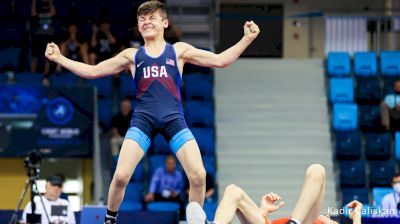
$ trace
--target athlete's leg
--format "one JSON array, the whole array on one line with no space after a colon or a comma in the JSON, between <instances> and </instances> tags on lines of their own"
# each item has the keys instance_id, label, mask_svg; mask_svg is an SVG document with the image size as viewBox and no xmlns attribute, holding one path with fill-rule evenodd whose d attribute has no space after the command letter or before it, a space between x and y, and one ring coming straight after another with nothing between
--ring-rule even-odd
<instances>
[{"instance_id":1,"label":"athlete's leg","mask_svg":"<svg viewBox=\"0 0 400 224\"><path fill-rule=\"evenodd\" d=\"M131 139L125 139L122 145L116 169L109 189L108 200L108 210L113 211L118 211L120 204L122 201L125 193L125 189L137 165L140 161L144 155L144 151L141 148L137 142Z\"/></svg>"},{"instance_id":2,"label":"athlete's leg","mask_svg":"<svg viewBox=\"0 0 400 224\"><path fill-rule=\"evenodd\" d=\"M235 185L230 185L225 188L225 191L222 200L221 200L216 212L214 221L218 224L228 224L232 222L236 214L240 220L242 224L264 224L265 220L259 207L250 198L243 190Z\"/></svg>"},{"instance_id":3,"label":"athlete's leg","mask_svg":"<svg viewBox=\"0 0 400 224\"><path fill-rule=\"evenodd\" d=\"M202 205L203 205L205 196L205 185L206 173L205 169L203 165L202 159L199 148L197 142L193 139L187 141L180 147L176 153L176 155L182 166L188 178L190 186L189 195L189 202L195 201Z\"/></svg>"},{"instance_id":4,"label":"athlete's leg","mask_svg":"<svg viewBox=\"0 0 400 224\"><path fill-rule=\"evenodd\" d=\"M301 194L295 207L291 215L291 217L305 224L310 224L314 221L319 217L324 197L325 191L325 171L324 167L318 164L313 164L307 169Z\"/></svg>"}]
</instances>

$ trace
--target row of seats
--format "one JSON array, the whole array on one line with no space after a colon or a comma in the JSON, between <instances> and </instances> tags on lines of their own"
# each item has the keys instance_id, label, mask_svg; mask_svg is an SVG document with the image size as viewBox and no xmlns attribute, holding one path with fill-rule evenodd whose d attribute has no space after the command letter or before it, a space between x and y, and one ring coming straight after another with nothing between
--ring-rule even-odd
<instances>
[{"instance_id":1,"label":"row of seats","mask_svg":"<svg viewBox=\"0 0 400 224\"><path fill-rule=\"evenodd\" d=\"M198 74L185 74L183 77L183 81L184 95L185 99L195 99L210 100L213 96L213 85L212 76L208 74ZM101 78L85 80L85 85L88 86L97 87L98 95L102 98L106 98L110 99L113 95L113 76L106 76ZM69 87L73 86L77 86L84 81L76 75L67 71L66 73L56 74L50 75L50 84L56 86L65 86ZM122 73L120 76L120 86L118 91L121 97L127 97L131 96L133 97L136 91L136 84L135 84L131 74L127 73ZM29 85L34 85L41 86L43 77L42 73L23 72L15 74L15 80L16 84ZM13 59L13 53L18 54L19 50L13 51L2 54L0 50L0 61L4 64L9 63L11 64L16 63L17 58ZM0 85L6 84L8 77L4 74L0 74Z\"/></svg>"},{"instance_id":2,"label":"row of seats","mask_svg":"<svg viewBox=\"0 0 400 224\"><path fill-rule=\"evenodd\" d=\"M354 75L361 77L372 77L378 75L378 61L377 56L375 52L357 52L353 54L354 62ZM327 72L329 76L336 76L343 77L352 75L351 59L350 54L346 52L329 52L327 59ZM389 77L400 76L400 52L396 51L382 51L380 54L380 74L384 77Z\"/></svg>"},{"instance_id":3,"label":"row of seats","mask_svg":"<svg viewBox=\"0 0 400 224\"><path fill-rule=\"evenodd\" d=\"M130 74L124 73L120 75L120 85L119 89L115 89L113 85L113 76L108 76L98 79L84 80L71 73L63 73L61 74L55 74L50 76L50 81L52 86L76 86L80 83L84 83L84 86L96 87L98 98L99 118L103 127L109 127L113 114L112 107L113 109L114 90L121 98L126 97L134 98L136 90L136 86ZM204 74L190 74L184 76L184 84L183 94L185 101L185 105L184 109L189 126L197 126L212 127L214 124L214 108L212 100L212 76ZM43 76L39 73L24 72L15 74L15 82L20 85L39 86L41 85ZM0 74L0 84L5 84L8 78L6 74Z\"/></svg>"},{"instance_id":4,"label":"row of seats","mask_svg":"<svg viewBox=\"0 0 400 224\"><path fill-rule=\"evenodd\" d=\"M340 161L340 186L343 188L349 188L366 187L366 167L367 163L363 160L359 160L355 161ZM391 160L386 161L372 161L368 162L369 168L369 185L372 189L372 187L389 187L391 183L392 178L395 173L395 161Z\"/></svg>"},{"instance_id":5,"label":"row of seats","mask_svg":"<svg viewBox=\"0 0 400 224\"><path fill-rule=\"evenodd\" d=\"M344 205L353 200L358 200L365 204L365 208L372 206L379 206L383 195L378 197L380 190L390 186L392 178L396 169L396 160L400 160L400 134L396 133L392 144L392 134L383 131L381 120L380 103L385 95L393 92L393 83L396 77L400 77L400 52L381 52L379 60L375 52L358 52L353 55L353 64L349 52L330 52L328 56L326 66L329 90L328 94L332 115L332 129L334 144L334 153L339 165L341 194ZM370 190L372 192L373 204L369 199Z\"/></svg>"},{"instance_id":6,"label":"row of seats","mask_svg":"<svg viewBox=\"0 0 400 224\"><path fill-rule=\"evenodd\" d=\"M388 160L391 158L392 150L392 142L390 133L366 133L365 136L365 155L366 159L371 161L380 160ZM338 132L335 136L335 151L336 159L341 160L357 160L361 158L362 154L361 137L358 132L342 133ZM398 148L399 141L398 137L396 137L396 145ZM399 155L400 157L398 150L396 148L396 160Z\"/></svg>"},{"instance_id":7,"label":"row of seats","mask_svg":"<svg viewBox=\"0 0 400 224\"><path fill-rule=\"evenodd\" d=\"M379 79L375 78L361 79L357 79L356 83L351 77L341 78L334 77L329 79L329 99L330 103L343 103L356 102L360 104L376 104L383 100L386 95L394 92L393 86L394 86L395 79L385 79L382 89L381 84Z\"/></svg>"},{"instance_id":8,"label":"row of seats","mask_svg":"<svg viewBox=\"0 0 400 224\"><path fill-rule=\"evenodd\" d=\"M129 182L136 183L143 183L146 181L146 177L150 178L158 168L164 166L166 157L166 154L157 154L148 156L147 161L143 160L138 164ZM208 155L203 155L202 158L204 166L207 172L216 180L217 173L216 172L216 157ZM113 166L112 170L115 171L116 165L118 161L118 156L113 156ZM177 166L177 169L181 171L184 177L185 174L180 166ZM171 151L167 152L171 154Z\"/></svg>"},{"instance_id":9,"label":"row of seats","mask_svg":"<svg viewBox=\"0 0 400 224\"><path fill-rule=\"evenodd\" d=\"M367 132L378 132L382 130L381 119L381 114L380 105L362 105L358 106L357 104L345 104L337 103L333 105L333 127L335 131L349 131L356 130L359 126L362 131Z\"/></svg>"},{"instance_id":10,"label":"row of seats","mask_svg":"<svg viewBox=\"0 0 400 224\"><path fill-rule=\"evenodd\" d=\"M369 208L371 204L374 208L382 208L382 200L384 196L388 194L393 193L393 188L389 187L376 187L372 189L372 203L370 203L369 197L369 193L368 189L364 188L359 188L343 189L342 195L344 199L344 205L353 200L357 200L361 202ZM370 215L372 214L366 214L368 215L366 216Z\"/></svg>"},{"instance_id":11,"label":"row of seats","mask_svg":"<svg viewBox=\"0 0 400 224\"><path fill-rule=\"evenodd\" d=\"M213 101L189 100L184 102L184 111L187 123L189 127L214 127L214 110ZM98 107L99 119L101 126L107 129L111 124L112 118L114 114L112 109L113 107L113 100L109 99L98 99ZM133 105L135 105L137 101L133 101Z\"/></svg>"}]
</instances>

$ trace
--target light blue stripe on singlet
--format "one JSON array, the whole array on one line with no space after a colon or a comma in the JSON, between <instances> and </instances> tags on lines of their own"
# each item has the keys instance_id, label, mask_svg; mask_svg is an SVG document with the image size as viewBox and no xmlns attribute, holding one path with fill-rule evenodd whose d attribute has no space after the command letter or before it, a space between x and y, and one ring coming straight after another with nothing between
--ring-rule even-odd
<instances>
[{"instance_id":1,"label":"light blue stripe on singlet","mask_svg":"<svg viewBox=\"0 0 400 224\"><path fill-rule=\"evenodd\" d=\"M174 154L176 154L179 149L188 141L192 139L194 139L194 137L190 130L187 127L176 134L175 135L170 141L169 143L170 147Z\"/></svg>"},{"instance_id":2,"label":"light blue stripe on singlet","mask_svg":"<svg viewBox=\"0 0 400 224\"><path fill-rule=\"evenodd\" d=\"M129 128L125 136L125 139L131 139L137 142L145 154L150 146L151 142L151 141L149 137L142 131L138 128L136 127L132 127L130 128Z\"/></svg>"}]
</instances>

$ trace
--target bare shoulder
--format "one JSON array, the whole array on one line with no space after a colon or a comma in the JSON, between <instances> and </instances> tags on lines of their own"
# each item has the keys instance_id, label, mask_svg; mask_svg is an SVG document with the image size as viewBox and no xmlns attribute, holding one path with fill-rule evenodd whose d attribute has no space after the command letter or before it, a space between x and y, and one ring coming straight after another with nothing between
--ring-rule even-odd
<instances>
[{"instance_id":1,"label":"bare shoulder","mask_svg":"<svg viewBox=\"0 0 400 224\"><path fill-rule=\"evenodd\" d=\"M191 48L193 48L193 46L187 43L183 42L177 42L173 45L177 55L179 57L187 50Z\"/></svg>"},{"instance_id":2,"label":"bare shoulder","mask_svg":"<svg viewBox=\"0 0 400 224\"><path fill-rule=\"evenodd\" d=\"M122 56L125 58L127 58L132 64L134 61L135 55L138 49L134 48L128 48L124 50L119 54Z\"/></svg>"}]
</instances>

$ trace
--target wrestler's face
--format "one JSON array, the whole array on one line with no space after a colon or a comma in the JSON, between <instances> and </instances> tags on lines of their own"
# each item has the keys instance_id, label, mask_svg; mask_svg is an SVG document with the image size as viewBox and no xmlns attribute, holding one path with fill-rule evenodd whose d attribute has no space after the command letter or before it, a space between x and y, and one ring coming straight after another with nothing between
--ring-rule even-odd
<instances>
[{"instance_id":1,"label":"wrestler's face","mask_svg":"<svg viewBox=\"0 0 400 224\"><path fill-rule=\"evenodd\" d=\"M142 15L138 17L138 27L139 31L144 39L153 39L159 35L163 35L164 31L168 26L168 19L161 16L158 10L157 11L150 13L146 15Z\"/></svg>"}]
</instances>

